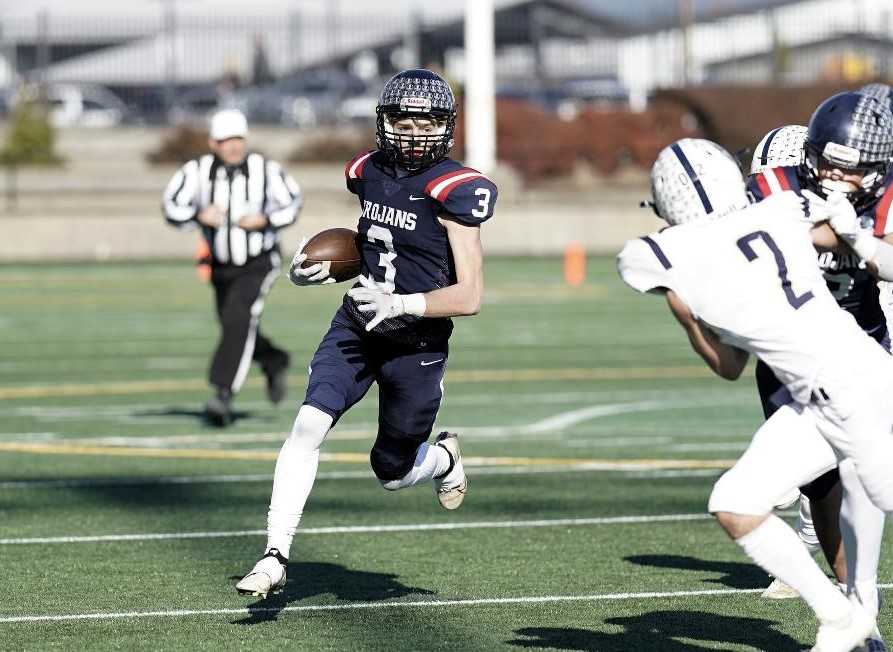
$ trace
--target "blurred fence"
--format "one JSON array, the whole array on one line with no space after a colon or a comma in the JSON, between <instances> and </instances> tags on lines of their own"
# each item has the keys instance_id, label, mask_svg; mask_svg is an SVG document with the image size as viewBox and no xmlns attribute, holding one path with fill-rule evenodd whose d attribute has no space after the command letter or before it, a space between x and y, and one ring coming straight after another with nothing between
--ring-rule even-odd
<instances>
[{"instance_id":1,"label":"blurred fence","mask_svg":"<svg viewBox=\"0 0 893 652\"><path fill-rule=\"evenodd\" d=\"M382 79L397 69L417 65L437 66L460 85L464 72L460 2L452 16L370 11L334 1L324 13L302 11L299 4L278 14L197 15L171 0L164 0L150 13L93 16L44 12L0 19L0 88L25 80L53 84L90 85L112 90L123 102L126 117L154 123L167 122L214 107L235 93L235 102L278 104L258 119L301 127L342 111L348 118L368 107L361 99L342 107L343 101L374 95ZM732 3L722 0L698 2L701 13L683 11L695 5L689 0L668 3L684 10L669 19L660 15L627 23L585 8L586 3L523 2L497 7L496 33L498 89L503 97L526 100L565 115L581 102L632 103L638 109L655 89L706 84L814 83L818 81L887 78L893 72L892 5L884 0L828 0L782 1L773 9L725 15ZM113 101L95 94L89 100L96 109ZM334 109L320 98L338 95Z\"/></svg>"},{"instance_id":2,"label":"blurred fence","mask_svg":"<svg viewBox=\"0 0 893 652\"><path fill-rule=\"evenodd\" d=\"M813 105L828 93L893 76L892 6L889 0L781 0L769 9L735 13L729 7L759 5L761 0L684 0L649 3L662 11L644 12L645 0L628 4L637 21L626 22L591 9L605 2L532 0L496 4L497 154L529 185L550 177L570 177L580 172L610 175L630 165L646 170L659 148L685 135L706 135L734 149L751 144L776 124L807 121ZM201 123L215 109L234 105L247 113L250 123L280 128L278 155L295 165L341 161L372 142L370 135L376 97L384 78L400 68L422 65L440 69L461 93L464 70L462 3L445 4L434 13L371 11L366 4L331 1L324 11L313 13L297 2L277 13L253 13L246 4L241 15L189 13L190 4L162 0L143 9L97 16L40 12L0 17L0 114L10 107L15 91L31 82L43 89L57 127L167 126L176 123ZM163 132L139 133L121 128L121 140L92 162L87 138L60 139L69 165L59 172L76 188L81 173L95 180L127 172L115 189L120 193L148 176L148 154L159 149ZM173 138L173 155L152 160L160 177L167 175L172 162L194 155L184 144L204 145L204 134ZM42 193L39 176L21 186L21 206ZM107 152L124 147L128 158L111 158ZM462 128L459 124L455 154L462 156ZM105 185L81 180L95 195Z\"/></svg>"}]
</instances>

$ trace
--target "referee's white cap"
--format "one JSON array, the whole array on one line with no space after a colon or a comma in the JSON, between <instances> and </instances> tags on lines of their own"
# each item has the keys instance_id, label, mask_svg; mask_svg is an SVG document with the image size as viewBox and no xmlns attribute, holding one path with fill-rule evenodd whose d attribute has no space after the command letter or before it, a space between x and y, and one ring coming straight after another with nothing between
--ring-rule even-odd
<instances>
[{"instance_id":1,"label":"referee's white cap","mask_svg":"<svg viewBox=\"0 0 893 652\"><path fill-rule=\"evenodd\" d=\"M234 109L228 109L217 112L212 116L210 124L210 139L220 141L232 138L246 138L248 133L247 120L245 116L241 111Z\"/></svg>"}]
</instances>

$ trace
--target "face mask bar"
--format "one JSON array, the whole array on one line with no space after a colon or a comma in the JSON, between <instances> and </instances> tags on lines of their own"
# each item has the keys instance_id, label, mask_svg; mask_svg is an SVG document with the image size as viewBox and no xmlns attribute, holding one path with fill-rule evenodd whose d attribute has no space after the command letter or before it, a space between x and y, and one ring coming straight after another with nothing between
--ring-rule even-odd
<instances>
[{"instance_id":1,"label":"face mask bar","mask_svg":"<svg viewBox=\"0 0 893 652\"><path fill-rule=\"evenodd\" d=\"M856 167L844 167L824 158L816 148L807 143L805 150L804 162L808 173L812 178L819 190L825 194L835 189L833 180L821 178L819 172L820 166L823 161L827 164L848 173L861 175L862 179L857 190L847 192L848 199L856 206L866 200L870 199L883 182L888 166L888 162L874 163Z\"/></svg>"},{"instance_id":2,"label":"face mask bar","mask_svg":"<svg viewBox=\"0 0 893 652\"><path fill-rule=\"evenodd\" d=\"M455 125L455 115L440 116L415 113L385 113L379 109L377 117L377 139L379 148L395 163L406 170L415 171L429 167L446 156L453 143L452 137ZM436 134L399 134L394 132L392 127L386 122L394 122L406 118L421 118L434 120L444 124L443 132Z\"/></svg>"}]
</instances>

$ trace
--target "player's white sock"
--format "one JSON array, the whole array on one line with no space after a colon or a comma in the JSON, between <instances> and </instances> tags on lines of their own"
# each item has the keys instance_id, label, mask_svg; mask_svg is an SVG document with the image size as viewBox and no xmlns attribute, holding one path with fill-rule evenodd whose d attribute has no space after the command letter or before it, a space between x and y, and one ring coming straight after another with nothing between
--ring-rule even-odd
<instances>
[{"instance_id":1,"label":"player's white sock","mask_svg":"<svg viewBox=\"0 0 893 652\"><path fill-rule=\"evenodd\" d=\"M814 611L821 622L832 622L848 616L850 609L849 602L826 577L809 554L794 531L777 516L770 515L766 520L750 533L736 540L748 556L766 571L797 591Z\"/></svg>"},{"instance_id":2,"label":"player's white sock","mask_svg":"<svg viewBox=\"0 0 893 652\"><path fill-rule=\"evenodd\" d=\"M861 603L873 613L877 613L878 606L877 585L877 574L885 520L885 514L871 502L864 489L851 460L842 460L839 466L840 476L844 487L840 516L840 528L846 555L849 590L854 591Z\"/></svg>"},{"instance_id":3,"label":"player's white sock","mask_svg":"<svg viewBox=\"0 0 893 652\"><path fill-rule=\"evenodd\" d=\"M267 522L267 550L275 548L285 557L289 557L291 544L316 476L319 458L319 449L333 421L329 415L312 406L305 405L300 408L291 433L282 446L276 462L272 493Z\"/></svg>"},{"instance_id":4,"label":"player's white sock","mask_svg":"<svg viewBox=\"0 0 893 652\"><path fill-rule=\"evenodd\" d=\"M397 490L432 480L434 477L444 474L449 470L451 463L450 455L445 449L439 446L423 443L417 450L416 457L412 469L402 478L381 483L383 487L389 490Z\"/></svg>"},{"instance_id":5,"label":"player's white sock","mask_svg":"<svg viewBox=\"0 0 893 652\"><path fill-rule=\"evenodd\" d=\"M798 517L795 529L798 535L811 554L814 554L820 550L820 544L814 526L811 514L811 506L808 497L801 494L799 501L799 510Z\"/></svg>"}]
</instances>

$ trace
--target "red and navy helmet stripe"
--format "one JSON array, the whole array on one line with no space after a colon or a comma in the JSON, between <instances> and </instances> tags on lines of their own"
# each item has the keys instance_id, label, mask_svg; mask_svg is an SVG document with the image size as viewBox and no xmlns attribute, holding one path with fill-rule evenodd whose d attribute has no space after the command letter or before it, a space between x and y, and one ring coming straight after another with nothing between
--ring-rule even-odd
<instances>
[{"instance_id":1,"label":"red and navy helmet stripe","mask_svg":"<svg viewBox=\"0 0 893 652\"><path fill-rule=\"evenodd\" d=\"M705 213L709 214L713 212L713 207L699 178L688 159L678 144L674 144L670 147L679 160L683 168L691 180L704 207Z\"/></svg>"}]
</instances>

